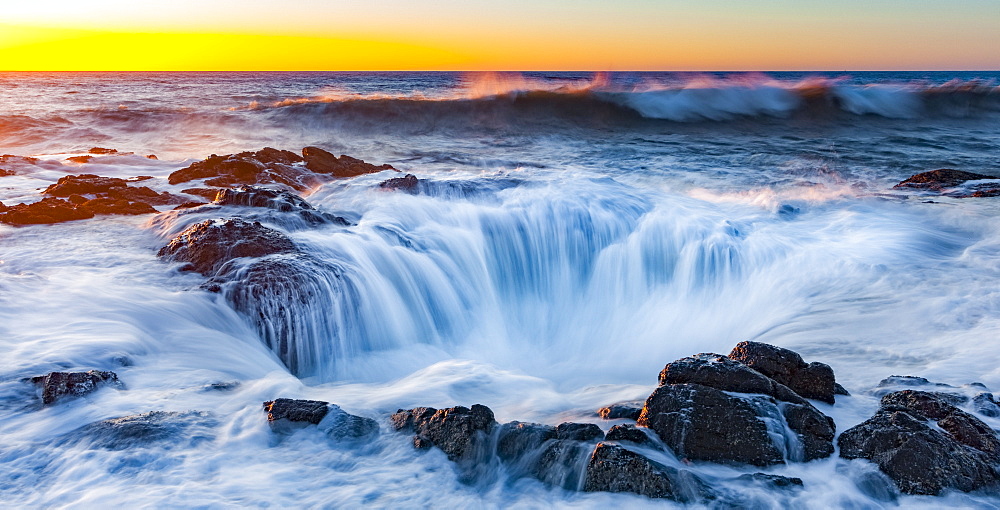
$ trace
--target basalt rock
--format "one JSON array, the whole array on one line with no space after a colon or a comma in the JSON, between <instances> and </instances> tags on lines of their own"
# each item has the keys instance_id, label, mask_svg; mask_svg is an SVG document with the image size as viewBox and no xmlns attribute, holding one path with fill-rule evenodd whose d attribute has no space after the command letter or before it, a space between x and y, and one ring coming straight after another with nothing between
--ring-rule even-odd
<instances>
[{"instance_id":1,"label":"basalt rock","mask_svg":"<svg viewBox=\"0 0 1000 510\"><path fill-rule=\"evenodd\" d=\"M112 189L117 188L126 188L128 185L127 180L119 178L103 177L92 174L81 174L79 175L69 175L62 177L54 184L48 186L43 193L49 195L59 197L68 197L75 194L85 195L90 194L106 193Z\"/></svg>"},{"instance_id":2,"label":"basalt rock","mask_svg":"<svg viewBox=\"0 0 1000 510\"><path fill-rule=\"evenodd\" d=\"M387 179L378 185L382 189L393 191L403 191L411 193L416 193L419 183L417 177L411 174L407 174L403 177Z\"/></svg>"},{"instance_id":3,"label":"basalt rock","mask_svg":"<svg viewBox=\"0 0 1000 510\"><path fill-rule=\"evenodd\" d=\"M548 425L520 422L515 421L501 425L498 432L497 453L500 459L505 462L513 463L538 450L545 442L556 438L556 428Z\"/></svg>"},{"instance_id":4,"label":"basalt rock","mask_svg":"<svg viewBox=\"0 0 1000 510\"><path fill-rule=\"evenodd\" d=\"M605 441L628 441L639 444L649 443L651 440L644 430L631 424L624 424L622 425L616 425L611 428L605 436Z\"/></svg>"},{"instance_id":5,"label":"basalt rock","mask_svg":"<svg viewBox=\"0 0 1000 510\"><path fill-rule=\"evenodd\" d=\"M740 362L719 354L703 353L694 356L683 358L666 365L659 375L659 385L676 384L698 384L725 391L768 395L782 401L800 404L809 404L803 398L789 388Z\"/></svg>"},{"instance_id":6,"label":"basalt rock","mask_svg":"<svg viewBox=\"0 0 1000 510\"><path fill-rule=\"evenodd\" d=\"M951 169L939 169L914 175L894 186L897 188L907 188L926 189L939 191L945 188L955 187L967 181L985 179L995 179L998 177Z\"/></svg>"},{"instance_id":7,"label":"basalt rock","mask_svg":"<svg viewBox=\"0 0 1000 510\"><path fill-rule=\"evenodd\" d=\"M204 182L209 186L226 187L241 184L282 184L302 191L320 182L309 171L295 164L302 162L302 158L293 152L269 148L265 148L259 151L250 151L221 156L213 154L204 160L196 162L187 167L171 173L167 180L171 185L198 179L209 179Z\"/></svg>"},{"instance_id":8,"label":"basalt rock","mask_svg":"<svg viewBox=\"0 0 1000 510\"><path fill-rule=\"evenodd\" d=\"M601 418L608 420L625 418L626 419L637 420L641 413L645 401L631 401L627 402L621 402L613 404L600 408L597 412Z\"/></svg>"},{"instance_id":9,"label":"basalt rock","mask_svg":"<svg viewBox=\"0 0 1000 510\"><path fill-rule=\"evenodd\" d=\"M922 416L927 419L936 421L937 425L956 441L986 453L1000 461L1000 440L989 426L974 416L956 407L941 395L928 392L911 390L905 390L885 395L881 400L881 407L886 408L904 408L915 416Z\"/></svg>"},{"instance_id":10,"label":"basalt rock","mask_svg":"<svg viewBox=\"0 0 1000 510\"><path fill-rule=\"evenodd\" d=\"M588 441L598 440L604 437L604 433L600 427L595 424L587 423L578 423L566 422L556 426L556 438L565 440Z\"/></svg>"},{"instance_id":11,"label":"basalt rock","mask_svg":"<svg viewBox=\"0 0 1000 510\"><path fill-rule=\"evenodd\" d=\"M759 407L749 399L737 397L711 387L698 384L670 384L658 387L648 398L637 425L653 430L681 459L700 460L722 463L764 466L784 463L783 452L772 441L767 425L759 417Z\"/></svg>"},{"instance_id":12,"label":"basalt rock","mask_svg":"<svg viewBox=\"0 0 1000 510\"><path fill-rule=\"evenodd\" d=\"M745 341L738 344L729 355L729 358L735 360L788 387L802 397L819 400L831 404L835 403L834 396L837 392L834 372L830 366L819 362L806 363L800 355L790 350L758 342Z\"/></svg>"},{"instance_id":13,"label":"basalt rock","mask_svg":"<svg viewBox=\"0 0 1000 510\"><path fill-rule=\"evenodd\" d=\"M262 257L268 255L283 253L293 253L297 251L293 242L284 234L279 231L266 227L257 222L249 222L236 218L219 221L209 220L193 225L182 232L158 252L159 257L169 260L188 263L182 268L208 275L216 272L227 262L233 259L243 257Z\"/></svg>"},{"instance_id":14,"label":"basalt rock","mask_svg":"<svg viewBox=\"0 0 1000 510\"><path fill-rule=\"evenodd\" d=\"M5 207L0 213L0 222L16 225L49 224L93 218L95 213L90 210L79 207L69 201L48 197L38 202L27 204L19 204Z\"/></svg>"},{"instance_id":15,"label":"basalt rock","mask_svg":"<svg viewBox=\"0 0 1000 510\"><path fill-rule=\"evenodd\" d=\"M324 150L316 147L305 147L302 152L306 167L313 172L330 175L338 178L351 177L388 170L395 170L391 165L385 164L377 166L343 154L339 158Z\"/></svg>"},{"instance_id":16,"label":"basalt rock","mask_svg":"<svg viewBox=\"0 0 1000 510\"><path fill-rule=\"evenodd\" d=\"M344 440L355 440L368 439L378 434L379 426L375 420L350 414L342 410L339 406L322 401L302 400L280 398L275 400L264 402L263 407L267 415L267 420L273 431L286 433L308 425L315 425L333 439Z\"/></svg>"},{"instance_id":17,"label":"basalt rock","mask_svg":"<svg viewBox=\"0 0 1000 510\"><path fill-rule=\"evenodd\" d=\"M103 198L97 198L81 203L79 208L94 214L125 215L138 215L156 213L156 209L147 203L137 202L131 202L125 199Z\"/></svg>"},{"instance_id":18,"label":"basalt rock","mask_svg":"<svg viewBox=\"0 0 1000 510\"><path fill-rule=\"evenodd\" d=\"M890 406L881 407L873 417L843 433L838 439L841 457L849 459L863 458L873 461L880 470L891 478L902 492L910 494L936 495L947 489L970 491L988 488L995 490L1000 484L1000 474L996 471L995 456L962 443L947 433L928 426L927 417L906 407ZM924 408L922 403L916 407Z\"/></svg>"},{"instance_id":19,"label":"basalt rock","mask_svg":"<svg viewBox=\"0 0 1000 510\"><path fill-rule=\"evenodd\" d=\"M686 503L704 502L716 498L706 483L689 471L671 468L651 460L642 455L618 445L600 442L594 450L587 466L583 490L589 492L629 492L652 498L663 498Z\"/></svg>"},{"instance_id":20,"label":"basalt rock","mask_svg":"<svg viewBox=\"0 0 1000 510\"><path fill-rule=\"evenodd\" d=\"M32 377L29 381L40 387L42 391L42 402L46 405L52 404L64 397L78 397L86 395L95 391L102 386L109 385L118 387L122 386L115 372L91 370L86 372L52 372L43 376Z\"/></svg>"},{"instance_id":21,"label":"basalt rock","mask_svg":"<svg viewBox=\"0 0 1000 510\"><path fill-rule=\"evenodd\" d=\"M220 190L215 197L213 203L217 205L233 205L271 209L277 211L297 214L310 224L315 225L329 223L345 225L350 223L343 218L319 211L301 197L287 191L244 185L236 188Z\"/></svg>"},{"instance_id":22,"label":"basalt rock","mask_svg":"<svg viewBox=\"0 0 1000 510\"><path fill-rule=\"evenodd\" d=\"M113 418L92 423L67 434L61 438L61 443L86 443L93 447L115 450L121 450L140 447L157 446L169 448L180 442L190 446L214 439L215 435L214 429L217 425L217 421L211 413L197 411L177 412L154 411L141 414Z\"/></svg>"},{"instance_id":23,"label":"basalt rock","mask_svg":"<svg viewBox=\"0 0 1000 510\"><path fill-rule=\"evenodd\" d=\"M419 441L440 448L452 461L469 460L487 440L496 425L493 413L488 407L476 403L470 408L459 406L440 410L424 407L407 410L399 410L390 417L395 430L412 430Z\"/></svg>"}]
</instances>

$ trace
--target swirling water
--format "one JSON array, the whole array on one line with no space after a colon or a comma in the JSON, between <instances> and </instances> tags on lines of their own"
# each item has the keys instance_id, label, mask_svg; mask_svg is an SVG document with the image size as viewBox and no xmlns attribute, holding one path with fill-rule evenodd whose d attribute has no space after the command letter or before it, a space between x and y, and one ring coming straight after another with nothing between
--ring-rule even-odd
<instances>
[{"instance_id":1,"label":"swirling water","mask_svg":"<svg viewBox=\"0 0 1000 510\"><path fill-rule=\"evenodd\" d=\"M11 506L376 506L536 507L671 506L632 495L574 493L496 471L497 483L466 485L440 452L417 453L404 435L385 434L369 448L330 444L317 432L305 430L279 441L266 428L259 402L281 396L332 401L351 412L383 420L399 407L487 404L500 420L595 421L598 405L648 396L664 363L698 352L724 352L748 338L780 345L831 365L853 396L818 406L844 430L870 416L878 404L870 389L889 374L914 375L956 385L977 381L1000 391L996 345L1000 324L1000 240L996 199L961 199L894 190L892 185L916 172L943 167L1000 175L1000 104L995 73L774 73L763 75L616 74L608 76L562 73L469 76L444 73L0 74L0 153L33 155L50 162L0 178L0 202L35 201L39 190L67 173L153 177L152 188L178 192L164 177L197 158L268 146L292 150L312 144L404 170L422 179L420 194L390 193L376 188L391 172L337 181L311 191L306 198L319 209L352 219L353 226L308 227L272 221L318 262L315 297L288 310L298 352L295 375L267 347L259 327L222 297L199 288L204 279L155 258L170 234L203 217L165 213L157 217L107 217L49 226L0 227L0 343L6 352L0 377L1 493ZM1000 503L989 494L880 499L858 486L870 465L833 458L771 470L805 480L802 492L750 492L746 501L759 507L992 507ZM205 439L118 450L63 440L66 434L96 420L157 410L214 412ZM115 369L127 386L40 409L21 378L59 370ZM54 163L94 146L111 146L137 155L100 157L85 165ZM735 467L697 466L705 476L723 479L743 472ZM233 391L205 391L206 384L240 382Z\"/></svg>"}]
</instances>

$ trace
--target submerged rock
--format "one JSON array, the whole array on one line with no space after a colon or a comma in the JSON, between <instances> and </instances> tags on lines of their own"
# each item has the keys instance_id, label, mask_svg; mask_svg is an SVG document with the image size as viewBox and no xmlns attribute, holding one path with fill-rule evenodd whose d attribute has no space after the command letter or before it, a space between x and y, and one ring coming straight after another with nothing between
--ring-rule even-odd
<instances>
[{"instance_id":1,"label":"submerged rock","mask_svg":"<svg viewBox=\"0 0 1000 510\"><path fill-rule=\"evenodd\" d=\"M49 197L37 202L29 204L19 204L11 206L6 206L0 210L0 222L16 225L49 224L92 218L95 214L91 210L79 207L70 202L56 198Z\"/></svg>"},{"instance_id":2,"label":"submerged rock","mask_svg":"<svg viewBox=\"0 0 1000 510\"><path fill-rule=\"evenodd\" d=\"M382 189L396 191L404 191L412 193L416 191L419 185L419 180L413 174L407 174L403 177L387 179L378 185Z\"/></svg>"},{"instance_id":3,"label":"submerged rock","mask_svg":"<svg viewBox=\"0 0 1000 510\"><path fill-rule=\"evenodd\" d=\"M736 480L754 483L759 485L763 485L773 489L784 489L804 486L802 479L795 477L788 477L777 475L757 472L759 473L745 474L737 477Z\"/></svg>"},{"instance_id":4,"label":"submerged rock","mask_svg":"<svg viewBox=\"0 0 1000 510\"><path fill-rule=\"evenodd\" d=\"M329 223L344 225L350 224L343 218L321 212L299 196L287 191L270 189L256 186L243 185L232 189L225 189L218 191L213 201L215 205L233 205L271 209L279 212L296 213L308 223L314 225Z\"/></svg>"},{"instance_id":5,"label":"submerged rock","mask_svg":"<svg viewBox=\"0 0 1000 510\"><path fill-rule=\"evenodd\" d=\"M834 395L837 394L837 386L832 368L828 365L817 362L807 363L794 351L758 342L745 341L740 343L729 353L729 358L735 360L788 387L802 397L819 400L831 404L835 403Z\"/></svg>"},{"instance_id":6,"label":"submerged rock","mask_svg":"<svg viewBox=\"0 0 1000 510\"><path fill-rule=\"evenodd\" d=\"M841 456L848 459L863 458L873 461L904 493L935 495L946 489L966 491L1000 487L1000 475L996 467L999 442L991 429L973 416L960 410L933 394L926 392L906 390L884 396L880 408L873 417L843 433L838 440ZM935 421L937 427L928 426L928 421Z\"/></svg>"},{"instance_id":7,"label":"submerged rock","mask_svg":"<svg viewBox=\"0 0 1000 510\"><path fill-rule=\"evenodd\" d=\"M342 410L339 406L322 401L302 400L280 398L275 400L264 402L263 407L267 415L268 422L272 429L278 432L286 433L308 425L317 425L319 429L333 439L354 441L358 440L369 439L378 434L379 430L378 424L375 420L350 414Z\"/></svg>"},{"instance_id":8,"label":"submerged rock","mask_svg":"<svg viewBox=\"0 0 1000 510\"><path fill-rule=\"evenodd\" d=\"M79 397L95 391L103 385L122 386L115 372L91 370L86 372L52 372L43 376L34 377L29 380L41 388L43 404L49 405L64 397Z\"/></svg>"},{"instance_id":9,"label":"submerged rock","mask_svg":"<svg viewBox=\"0 0 1000 510\"><path fill-rule=\"evenodd\" d=\"M248 222L238 218L219 221L209 220L193 225L182 232L159 251L158 256L164 259L188 263L182 269L209 275L218 271L227 262L233 259L243 257L258 257L282 253L292 253L298 251L293 242L284 234L277 230L266 227L258 222Z\"/></svg>"},{"instance_id":10,"label":"submerged rock","mask_svg":"<svg viewBox=\"0 0 1000 510\"><path fill-rule=\"evenodd\" d=\"M263 403L263 407L267 415L268 422L273 423L285 420L292 422L302 422L315 425L320 423L329 411L329 403L324 401L302 400L281 398L271 401L267 401Z\"/></svg>"},{"instance_id":11,"label":"submerged rock","mask_svg":"<svg viewBox=\"0 0 1000 510\"><path fill-rule=\"evenodd\" d=\"M412 430L415 434L415 445L433 445L440 449L453 461L467 459L475 455L475 450L485 442L497 424L492 411L486 406L476 404L469 408L459 406L439 410L434 408L422 407L406 410L399 410L390 417L395 430Z\"/></svg>"},{"instance_id":12,"label":"submerged rock","mask_svg":"<svg viewBox=\"0 0 1000 510\"><path fill-rule=\"evenodd\" d=\"M169 447L174 443L183 442L187 445L194 445L214 438L214 429L217 425L217 421L211 413L197 411L177 412L154 411L141 414L119 417L92 423L63 436L63 441L77 443L87 441L91 446L115 450L151 446L155 445Z\"/></svg>"},{"instance_id":13,"label":"submerged rock","mask_svg":"<svg viewBox=\"0 0 1000 510\"><path fill-rule=\"evenodd\" d=\"M926 189L939 191L945 188L955 187L967 181L985 179L997 179L997 177L952 169L939 169L913 175L893 187L898 188L907 188Z\"/></svg>"},{"instance_id":14,"label":"submerged rock","mask_svg":"<svg viewBox=\"0 0 1000 510\"><path fill-rule=\"evenodd\" d=\"M630 401L626 402L620 402L603 407L597 410L597 412L601 418L608 420L625 418L628 419L637 420L641 413L645 401Z\"/></svg>"},{"instance_id":15,"label":"submerged rock","mask_svg":"<svg viewBox=\"0 0 1000 510\"><path fill-rule=\"evenodd\" d=\"M594 450L586 469L583 490L589 492L629 492L652 498L664 498L686 503L701 502L715 498L708 485L691 472L667 467L621 446L607 443L599 443Z\"/></svg>"}]
</instances>

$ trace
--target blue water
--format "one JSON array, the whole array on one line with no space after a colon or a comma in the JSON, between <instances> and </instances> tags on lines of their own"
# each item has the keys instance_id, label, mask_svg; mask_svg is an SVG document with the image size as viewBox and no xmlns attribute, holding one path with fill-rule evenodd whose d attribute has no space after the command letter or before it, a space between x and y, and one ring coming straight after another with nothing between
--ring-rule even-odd
<instances>
[{"instance_id":1,"label":"blue water","mask_svg":"<svg viewBox=\"0 0 1000 510\"><path fill-rule=\"evenodd\" d=\"M964 199L892 188L913 173L945 167L1000 176L1000 72L817 72L813 73L549 73L497 74L413 73L0 73L0 153L40 157L42 165L5 164L17 174L0 178L0 203L37 201L39 190L68 173L154 177L143 184L176 194L193 184L169 185L165 176L197 159L268 146L296 151L309 144L392 166L421 178L421 194L387 193L377 187L392 171L331 182L307 193L309 203L357 223L351 227L285 228L300 248L339 274L320 272L324 293L294 308L295 373L267 346L258 322L154 255L173 233L196 221L241 212L234 208L204 213L99 218L50 226L0 227L0 410L0 495L9 506L300 507L544 507L671 506L629 495L575 493L495 472L497 484L466 486L441 452L414 452L406 436L386 433L368 450L332 445L308 430L278 442L265 425L259 403L279 396L326 400L382 422L399 407L487 404L501 421L600 421L592 411L603 404L648 396L664 363L698 352L728 352L738 341L752 339L795 349L808 360L829 363L853 396L821 408L843 431L869 417L878 405L871 388L888 375L915 375L959 386L976 380L1000 391L996 338L1000 332L1000 243L997 198ZM995 495L906 496L894 503L875 499L857 487L869 464L833 458L774 470L806 481L804 491L749 493L759 508L991 507L1000 504ZM92 421L155 410L213 412L216 420L207 440L115 451L59 438ZM31 404L31 390L19 379L55 370L115 370L127 386L41 410ZM135 154L98 157L83 165L64 161L97 145ZM735 467L694 466L703 476L722 481L743 472ZM234 392L205 392L206 383L240 381Z\"/></svg>"}]
</instances>

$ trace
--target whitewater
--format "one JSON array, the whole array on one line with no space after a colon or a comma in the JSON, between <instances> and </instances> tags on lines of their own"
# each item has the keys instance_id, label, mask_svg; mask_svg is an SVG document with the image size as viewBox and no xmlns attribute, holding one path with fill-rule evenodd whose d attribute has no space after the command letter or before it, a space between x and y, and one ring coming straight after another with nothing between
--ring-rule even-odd
<instances>
[{"instance_id":1,"label":"whitewater","mask_svg":"<svg viewBox=\"0 0 1000 510\"><path fill-rule=\"evenodd\" d=\"M700 352L726 353L744 339L777 345L830 365L851 396L813 405L835 420L838 434L870 417L880 405L875 386L890 375L912 375L969 390L972 382L1000 392L1000 201L892 187L911 175L942 167L1000 176L1000 72L857 73L544 73L498 74L418 73L0 73L0 153L39 158L40 165L9 166L14 175L0 177L0 202L6 205L38 201L40 191L68 174L153 178L141 184L179 195L189 184L170 184L166 176L212 154L313 146L399 169L331 181L302 193L310 204L351 224L315 226L268 215L260 221L286 233L317 264L316 300L273 304L291 317L297 359L291 364L270 348L260 323L203 285L206 278L156 256L172 237L198 221L247 214L237 206L133 216L104 216L57 225L0 226L0 494L7 507L400 507L523 508L678 507L682 504L622 493L577 492L496 471L489 482L468 483L441 451L415 451L409 434L391 432L387 417L398 409L485 404L503 421L588 422L611 428L593 411L613 402L646 399L665 363ZM754 508L998 508L1000 496L987 493L881 497L863 486L874 465L837 457L772 467L763 471L803 479L801 491L738 488ZM260 403L279 397L322 400L379 422L383 431L371 445L340 445L313 428L280 437L269 429ZM95 421L153 411L200 412L176 438L141 447L105 449L71 433ZM43 407L25 379L53 371L114 370L125 385ZM718 481L760 470L702 463L690 469ZM407 173L420 178L419 193L386 192L378 183ZM93 147L112 147L121 152L70 163ZM976 416L997 430L1000 418Z\"/></svg>"}]
</instances>

